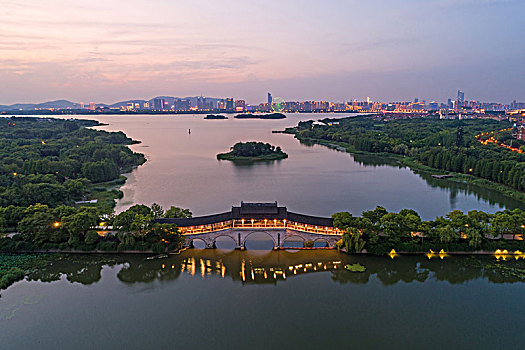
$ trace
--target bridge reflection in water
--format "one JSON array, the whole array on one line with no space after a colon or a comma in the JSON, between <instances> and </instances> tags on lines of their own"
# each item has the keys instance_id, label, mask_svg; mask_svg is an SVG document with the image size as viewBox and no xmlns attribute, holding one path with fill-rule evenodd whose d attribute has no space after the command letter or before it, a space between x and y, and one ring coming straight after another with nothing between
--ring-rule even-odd
<instances>
[{"instance_id":1,"label":"bridge reflection in water","mask_svg":"<svg viewBox=\"0 0 525 350\"><path fill-rule=\"evenodd\" d=\"M292 276L309 273L325 271L331 271L342 268L342 260L323 259L319 261L312 260L308 262L298 263L291 265L277 265L269 266L262 261L258 262L251 259L241 258L236 265L230 265L227 267L223 259L215 260L191 256L183 260L181 264L181 272L186 272L192 276L199 275L203 278L207 276L220 276L221 278L230 277L235 280L240 279L244 283L275 283L280 280L283 281Z\"/></svg>"},{"instance_id":2,"label":"bridge reflection in water","mask_svg":"<svg viewBox=\"0 0 525 350\"><path fill-rule=\"evenodd\" d=\"M244 249L247 238L255 232L263 232L272 239L275 248L282 248L285 240L292 237L300 238L303 242L310 241L314 242L319 241L326 242L328 247L335 247L336 242L341 238L343 232L333 226L333 219L306 215L289 212L286 207L278 207L277 202L271 203L247 203L241 202L241 207L235 207L229 212L194 218L173 218L157 219L156 222L177 224L182 234L186 236L186 246L192 247L195 239L202 240L207 248L215 248L218 237L230 237L235 243L236 249Z\"/></svg>"},{"instance_id":3,"label":"bridge reflection in water","mask_svg":"<svg viewBox=\"0 0 525 350\"><path fill-rule=\"evenodd\" d=\"M121 283L130 284L174 281L181 278L227 279L244 284L276 284L294 280L298 276L328 276L333 282L365 284L374 279L387 286L399 283L424 282L429 279L436 281L447 281L452 284L461 284L472 280L485 279L492 283L522 283L525 279L525 260L510 259L506 261L497 261L495 256L450 256L442 260L438 258L430 259L424 256L402 256L393 260L388 257L358 256L339 253L335 250L302 251L292 252L284 250L264 252L231 250L227 252L217 249L195 250L191 249L167 258L150 260L145 259L147 255L75 255L66 256L50 265L36 269L27 279L48 282L60 280L87 285L101 281L103 273L114 274ZM362 273L349 272L344 268L345 264L362 264L367 270ZM156 284L155 288L160 288L163 284Z\"/></svg>"}]
</instances>

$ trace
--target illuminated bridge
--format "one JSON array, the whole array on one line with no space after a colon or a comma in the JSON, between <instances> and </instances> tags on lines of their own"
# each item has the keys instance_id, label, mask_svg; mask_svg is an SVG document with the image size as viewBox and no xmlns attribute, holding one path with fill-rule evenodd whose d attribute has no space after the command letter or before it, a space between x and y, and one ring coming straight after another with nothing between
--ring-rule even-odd
<instances>
[{"instance_id":1,"label":"illuminated bridge","mask_svg":"<svg viewBox=\"0 0 525 350\"><path fill-rule=\"evenodd\" d=\"M203 241L207 248L214 248L218 237L229 237L234 241L237 249L244 249L246 241L251 235L257 232L262 232L271 238L275 249L283 247L283 243L292 237L301 239L302 241L325 242L328 247L335 247L336 242L341 238L343 231L333 227L333 218L316 217L289 212L286 207L277 206L277 202L271 203L246 203L242 202L240 207L232 207L231 211L223 213L193 218L171 218L157 219L156 222L163 223L172 223L177 225L182 233L186 238L185 244L188 248L193 246L193 241L198 239Z\"/></svg>"}]
</instances>

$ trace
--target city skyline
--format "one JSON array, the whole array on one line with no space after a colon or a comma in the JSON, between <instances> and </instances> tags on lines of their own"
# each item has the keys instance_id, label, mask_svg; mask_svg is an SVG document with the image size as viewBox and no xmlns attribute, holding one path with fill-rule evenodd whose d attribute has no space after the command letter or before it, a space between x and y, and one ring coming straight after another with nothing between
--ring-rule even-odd
<instances>
[{"instance_id":1,"label":"city skyline","mask_svg":"<svg viewBox=\"0 0 525 350\"><path fill-rule=\"evenodd\" d=\"M4 19L0 25L0 81L0 104L6 104L63 99L109 103L138 96L170 94L181 96L238 96L246 99L247 103L260 103L260 97L269 91L288 100L318 100L343 101L371 97L385 101L408 100L415 98L446 101L457 88L469 92L470 99L506 102L525 99L524 67L525 51L520 43L525 27L519 15L525 8L523 1L465 0L405 1L401 4L378 0L369 2L334 0L324 4L291 0L279 3L264 1L243 2L232 0L217 2L199 0L190 4L134 1L92 2L88 4L76 4L62 0L18 2L4 0L0 12Z\"/></svg>"}]
</instances>

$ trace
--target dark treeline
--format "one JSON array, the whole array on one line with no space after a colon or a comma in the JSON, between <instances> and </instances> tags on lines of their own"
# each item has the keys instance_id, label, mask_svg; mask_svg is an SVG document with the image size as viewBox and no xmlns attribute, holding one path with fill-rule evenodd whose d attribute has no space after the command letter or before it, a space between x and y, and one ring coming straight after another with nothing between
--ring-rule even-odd
<instances>
[{"instance_id":1,"label":"dark treeline","mask_svg":"<svg viewBox=\"0 0 525 350\"><path fill-rule=\"evenodd\" d=\"M345 245L347 252L360 252L364 249L373 254L383 255L393 249L397 251L416 252L423 252L432 249L438 251L442 249L449 251L470 251L481 250L492 251L499 249L525 250L525 241L512 239L525 237L525 212L519 209L502 211L492 214L474 210L464 213L459 210L455 210L442 217L429 221L423 221L417 212L411 209L403 209L398 213L388 212L384 207L378 207L374 210L363 212L361 217L355 217L347 212L333 214L334 226L345 231L339 246Z\"/></svg>"},{"instance_id":2,"label":"dark treeline","mask_svg":"<svg viewBox=\"0 0 525 350\"><path fill-rule=\"evenodd\" d=\"M323 120L329 125L314 125L312 121L300 122L298 126L294 131L298 138L343 143L351 150L378 153L393 153L409 157L424 165L441 170L473 175L491 181L505 185L519 191L525 191L525 155L510 151L493 143L485 145L477 141L476 136L483 133L510 127L510 123L491 120L441 120L434 118L422 118L387 121L364 117L336 120ZM509 139L510 134L502 135L505 140Z\"/></svg>"},{"instance_id":3,"label":"dark treeline","mask_svg":"<svg viewBox=\"0 0 525 350\"><path fill-rule=\"evenodd\" d=\"M121 132L106 132L85 128L99 124L95 121L83 120L68 120L20 117L0 118L0 189L0 208L12 205L25 207L39 203L54 207L63 204L71 204L75 200L85 199L89 185L119 179L120 174L144 162L143 155L132 152L127 146L134 142Z\"/></svg>"},{"instance_id":4,"label":"dark treeline","mask_svg":"<svg viewBox=\"0 0 525 350\"><path fill-rule=\"evenodd\" d=\"M282 149L278 146L276 147L268 143L258 142L240 142L235 144L235 145L231 147L232 154L235 156L248 157L255 157L264 155L268 155L276 153L282 153Z\"/></svg>"},{"instance_id":5,"label":"dark treeline","mask_svg":"<svg viewBox=\"0 0 525 350\"><path fill-rule=\"evenodd\" d=\"M16 234L0 239L0 251L9 252L53 250L65 251L74 250L91 251L95 250L106 251L152 251L158 253L180 249L184 239L180 234L176 225L155 223L155 219L165 217L191 217L191 211L171 206L166 212L159 204L154 204L150 207L143 205L135 205L118 215L102 213L98 208L83 207L79 208L63 205L53 208L46 205L36 204L26 208L11 206L0 212L0 222L4 225L4 229L8 227L15 227ZM103 230L104 227L111 227L111 230Z\"/></svg>"}]
</instances>

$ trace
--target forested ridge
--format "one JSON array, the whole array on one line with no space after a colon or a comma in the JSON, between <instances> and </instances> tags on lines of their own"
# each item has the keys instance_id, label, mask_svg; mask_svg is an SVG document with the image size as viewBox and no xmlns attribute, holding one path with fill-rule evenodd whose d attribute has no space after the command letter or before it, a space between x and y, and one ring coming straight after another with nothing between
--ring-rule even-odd
<instances>
[{"instance_id":1,"label":"forested ridge","mask_svg":"<svg viewBox=\"0 0 525 350\"><path fill-rule=\"evenodd\" d=\"M495 144L482 144L475 137L480 134L512 127L508 121L483 120L479 119L469 120L442 120L435 118L420 118L386 121L382 119L367 117L322 120L327 125L314 125L313 121L301 122L295 129L287 129L301 139L307 139L341 143L351 151L359 151L375 153L390 153L409 157L421 164L435 169L471 175L504 185L518 191L525 191L525 154L510 151ZM508 132L501 135L502 139L507 140L513 137Z\"/></svg>"}]
</instances>

